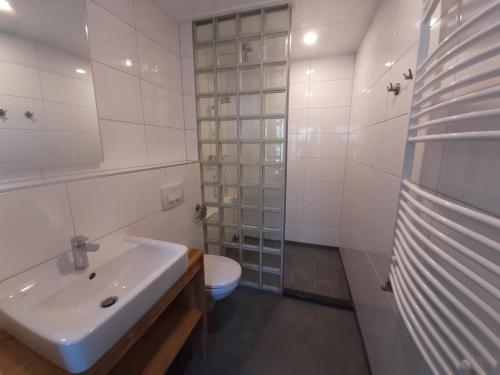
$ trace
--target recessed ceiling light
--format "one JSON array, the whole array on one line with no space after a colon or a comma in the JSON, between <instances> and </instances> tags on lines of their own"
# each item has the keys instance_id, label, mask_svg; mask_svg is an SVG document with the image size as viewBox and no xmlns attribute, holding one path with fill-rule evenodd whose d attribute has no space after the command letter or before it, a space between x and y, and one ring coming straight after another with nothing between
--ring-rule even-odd
<instances>
[{"instance_id":1,"label":"recessed ceiling light","mask_svg":"<svg viewBox=\"0 0 500 375\"><path fill-rule=\"evenodd\" d=\"M316 32L308 32L304 35L304 39L303 40L306 45L312 45L316 43L317 41L317 37L318 37Z\"/></svg>"},{"instance_id":2,"label":"recessed ceiling light","mask_svg":"<svg viewBox=\"0 0 500 375\"><path fill-rule=\"evenodd\" d=\"M133 65L131 59L126 59L125 61L125 65L129 67Z\"/></svg>"},{"instance_id":3,"label":"recessed ceiling light","mask_svg":"<svg viewBox=\"0 0 500 375\"><path fill-rule=\"evenodd\" d=\"M0 0L0 11L11 12L15 11L14 10L9 2L10 1L4 0Z\"/></svg>"},{"instance_id":4,"label":"recessed ceiling light","mask_svg":"<svg viewBox=\"0 0 500 375\"><path fill-rule=\"evenodd\" d=\"M305 72L306 75L311 75L315 73L314 69L307 69Z\"/></svg>"},{"instance_id":5,"label":"recessed ceiling light","mask_svg":"<svg viewBox=\"0 0 500 375\"><path fill-rule=\"evenodd\" d=\"M78 68L74 70L77 72L75 73L81 74L85 74L86 72L84 69Z\"/></svg>"}]
</instances>

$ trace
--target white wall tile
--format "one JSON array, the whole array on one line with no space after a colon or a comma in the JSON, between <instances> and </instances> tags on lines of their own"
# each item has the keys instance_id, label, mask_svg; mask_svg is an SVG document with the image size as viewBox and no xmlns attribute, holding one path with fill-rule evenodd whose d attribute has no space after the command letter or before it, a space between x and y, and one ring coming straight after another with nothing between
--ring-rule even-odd
<instances>
[{"instance_id":1,"label":"white wall tile","mask_svg":"<svg viewBox=\"0 0 500 375\"><path fill-rule=\"evenodd\" d=\"M307 133L307 123L308 109L290 109L288 112L288 134Z\"/></svg>"},{"instance_id":2,"label":"white wall tile","mask_svg":"<svg viewBox=\"0 0 500 375\"><path fill-rule=\"evenodd\" d=\"M121 121L125 121L139 123L143 123L143 108L142 104L140 82L137 78L95 62L92 65L94 76L94 81L97 106L99 118Z\"/></svg>"},{"instance_id":3,"label":"white wall tile","mask_svg":"<svg viewBox=\"0 0 500 375\"><path fill-rule=\"evenodd\" d=\"M398 20L395 32L394 60L399 59L402 55L413 43L417 42L419 34L420 19L422 10L421 1L411 1L399 0L399 9Z\"/></svg>"},{"instance_id":4,"label":"white wall tile","mask_svg":"<svg viewBox=\"0 0 500 375\"><path fill-rule=\"evenodd\" d=\"M179 26L179 31L181 54L181 58L188 58L193 57L193 50L192 29L192 25L191 21L182 22Z\"/></svg>"},{"instance_id":5,"label":"white wall tile","mask_svg":"<svg viewBox=\"0 0 500 375\"><path fill-rule=\"evenodd\" d=\"M5 183L18 181L40 179L42 176L41 168L33 165L29 162L27 163L0 163L0 182Z\"/></svg>"},{"instance_id":6,"label":"white wall tile","mask_svg":"<svg viewBox=\"0 0 500 375\"><path fill-rule=\"evenodd\" d=\"M172 53L178 57L180 56L179 41L177 24L174 18L169 15L158 5L152 1L148 0L135 0L136 27L149 37L166 48Z\"/></svg>"},{"instance_id":7,"label":"white wall tile","mask_svg":"<svg viewBox=\"0 0 500 375\"><path fill-rule=\"evenodd\" d=\"M197 131L195 130L185 130L186 144L186 156L187 160L197 160L199 159L198 154L198 140Z\"/></svg>"},{"instance_id":8,"label":"white wall tile","mask_svg":"<svg viewBox=\"0 0 500 375\"><path fill-rule=\"evenodd\" d=\"M352 80L347 80L329 81L315 82L311 82L309 90L310 94L309 101L309 107L312 108L337 107L343 107L350 106L352 87Z\"/></svg>"},{"instance_id":9,"label":"white wall tile","mask_svg":"<svg viewBox=\"0 0 500 375\"><path fill-rule=\"evenodd\" d=\"M301 222L305 225L313 226L334 227L339 227L340 225L341 206L339 205L311 204L304 204L303 221Z\"/></svg>"},{"instance_id":10,"label":"white wall tile","mask_svg":"<svg viewBox=\"0 0 500 375\"><path fill-rule=\"evenodd\" d=\"M288 241L293 241L298 242L302 241L302 227L300 224L294 223L286 223L285 226L285 239Z\"/></svg>"},{"instance_id":11,"label":"white wall tile","mask_svg":"<svg viewBox=\"0 0 500 375\"><path fill-rule=\"evenodd\" d=\"M286 223L298 223L298 224L302 223L303 209L303 204L299 202L287 201L286 204Z\"/></svg>"},{"instance_id":12,"label":"white wall tile","mask_svg":"<svg viewBox=\"0 0 500 375\"><path fill-rule=\"evenodd\" d=\"M309 181L318 182L343 182L344 178L345 166L345 159L325 159L307 158L305 168L305 180Z\"/></svg>"},{"instance_id":13,"label":"white wall tile","mask_svg":"<svg viewBox=\"0 0 500 375\"><path fill-rule=\"evenodd\" d=\"M104 164L106 168L121 168L141 166L147 164L146 144L145 135L145 129L143 125L105 120L100 121L101 136L104 154Z\"/></svg>"},{"instance_id":14,"label":"white wall tile","mask_svg":"<svg viewBox=\"0 0 500 375\"><path fill-rule=\"evenodd\" d=\"M310 78L312 82L323 81L330 81L348 79L352 79L354 74L354 55L346 55L342 56L335 56L313 59L311 61L310 70L311 68Z\"/></svg>"},{"instance_id":15,"label":"white wall tile","mask_svg":"<svg viewBox=\"0 0 500 375\"><path fill-rule=\"evenodd\" d=\"M408 126L408 116L406 115L388 121L384 123L382 136L383 140L381 151L380 169L395 176L400 176L402 171Z\"/></svg>"},{"instance_id":16,"label":"white wall tile","mask_svg":"<svg viewBox=\"0 0 500 375\"><path fill-rule=\"evenodd\" d=\"M131 173L67 183L71 201L72 212L77 233L92 238L100 237L155 213L161 210L160 195L160 187L164 179L164 171L160 169L135 173Z\"/></svg>"},{"instance_id":17,"label":"white wall tile","mask_svg":"<svg viewBox=\"0 0 500 375\"><path fill-rule=\"evenodd\" d=\"M338 246L339 242L339 232L338 228L324 227L316 226L302 225L302 232L301 236L302 242L309 243L313 243L328 246Z\"/></svg>"},{"instance_id":18,"label":"white wall tile","mask_svg":"<svg viewBox=\"0 0 500 375\"><path fill-rule=\"evenodd\" d=\"M194 71L193 58L181 58L182 80L182 91L184 95L189 94L194 94L195 92Z\"/></svg>"},{"instance_id":19,"label":"white wall tile","mask_svg":"<svg viewBox=\"0 0 500 375\"><path fill-rule=\"evenodd\" d=\"M306 156L307 136L306 134L290 134L288 137L288 158L298 158Z\"/></svg>"},{"instance_id":20,"label":"white wall tile","mask_svg":"<svg viewBox=\"0 0 500 375\"><path fill-rule=\"evenodd\" d=\"M296 83L289 85L289 108L294 109L307 108L309 99L309 87L308 83Z\"/></svg>"},{"instance_id":21,"label":"white wall tile","mask_svg":"<svg viewBox=\"0 0 500 375\"><path fill-rule=\"evenodd\" d=\"M196 110L196 104L194 95L184 95L183 97L184 119L184 123L185 129L190 129L194 130L197 129Z\"/></svg>"},{"instance_id":22,"label":"white wall tile","mask_svg":"<svg viewBox=\"0 0 500 375\"><path fill-rule=\"evenodd\" d=\"M167 163L186 160L186 152L185 145L184 130L154 126L150 126L146 125L146 138L149 164L156 164Z\"/></svg>"},{"instance_id":23,"label":"white wall tile","mask_svg":"<svg viewBox=\"0 0 500 375\"><path fill-rule=\"evenodd\" d=\"M156 43L140 33L137 35L138 41L138 51L141 79L143 79L179 93L181 92L181 71L179 59L160 44Z\"/></svg>"},{"instance_id":24,"label":"white wall tile","mask_svg":"<svg viewBox=\"0 0 500 375\"><path fill-rule=\"evenodd\" d=\"M132 224L126 229L126 233L129 235L144 237L161 241L165 241L172 242L172 236L170 228L170 223L171 219L170 215L170 211L161 211Z\"/></svg>"},{"instance_id":25,"label":"white wall tile","mask_svg":"<svg viewBox=\"0 0 500 375\"><path fill-rule=\"evenodd\" d=\"M308 133L348 133L349 121L350 107L341 107L339 108L312 108L308 110L307 129Z\"/></svg>"},{"instance_id":26,"label":"white wall tile","mask_svg":"<svg viewBox=\"0 0 500 375\"><path fill-rule=\"evenodd\" d=\"M305 167L305 163L306 159L302 158L288 158L287 169L287 179L293 181L303 181L304 179Z\"/></svg>"},{"instance_id":27,"label":"white wall tile","mask_svg":"<svg viewBox=\"0 0 500 375\"><path fill-rule=\"evenodd\" d=\"M37 69L6 62L0 61L0 82L3 82L0 86L0 94L19 96L29 98L41 98L41 93L39 77L39 73Z\"/></svg>"},{"instance_id":28,"label":"white wall tile","mask_svg":"<svg viewBox=\"0 0 500 375\"><path fill-rule=\"evenodd\" d=\"M172 240L177 241L183 239L184 237L195 229L197 225L199 225L197 218L197 213L195 209L196 205L201 202L201 195L196 195L191 198L186 200L180 205L176 207L171 210L171 226Z\"/></svg>"},{"instance_id":29,"label":"white wall tile","mask_svg":"<svg viewBox=\"0 0 500 375\"><path fill-rule=\"evenodd\" d=\"M181 182L184 184L184 194L185 200L201 194L200 167L198 163L192 163L183 165L170 167L166 168L166 176L168 185L175 184Z\"/></svg>"},{"instance_id":30,"label":"white wall tile","mask_svg":"<svg viewBox=\"0 0 500 375\"><path fill-rule=\"evenodd\" d=\"M146 124L171 127L176 128L183 129L184 127L183 109L182 96L169 90L142 80L141 84L144 112L144 120Z\"/></svg>"},{"instance_id":31,"label":"white wall tile","mask_svg":"<svg viewBox=\"0 0 500 375\"><path fill-rule=\"evenodd\" d=\"M92 0L96 3L100 5L112 13L131 25L135 25L134 7L133 0Z\"/></svg>"},{"instance_id":32,"label":"white wall tile","mask_svg":"<svg viewBox=\"0 0 500 375\"><path fill-rule=\"evenodd\" d=\"M287 181L286 188L286 197L288 203L288 201L295 202L303 202L304 194L304 182L300 181Z\"/></svg>"},{"instance_id":33,"label":"white wall tile","mask_svg":"<svg viewBox=\"0 0 500 375\"><path fill-rule=\"evenodd\" d=\"M2 261L0 265L0 280L3 280L39 263L70 250L70 238L74 236L71 220L71 215L64 184L58 184L44 187L14 191L0 194L0 238L0 250Z\"/></svg>"},{"instance_id":34,"label":"white wall tile","mask_svg":"<svg viewBox=\"0 0 500 375\"><path fill-rule=\"evenodd\" d=\"M312 182L306 181L304 185L304 203L313 203L333 205L340 205L342 202L342 195L343 183Z\"/></svg>"},{"instance_id":35,"label":"white wall tile","mask_svg":"<svg viewBox=\"0 0 500 375\"><path fill-rule=\"evenodd\" d=\"M87 9L88 28L90 49L92 59L125 72L138 76L139 72L136 48L137 44L135 30L134 28L103 8L89 1Z\"/></svg>"},{"instance_id":36,"label":"white wall tile","mask_svg":"<svg viewBox=\"0 0 500 375\"><path fill-rule=\"evenodd\" d=\"M293 60L290 64L290 83L304 83L309 81L311 70L311 64L309 59L304 60Z\"/></svg>"},{"instance_id":37,"label":"white wall tile","mask_svg":"<svg viewBox=\"0 0 500 375\"><path fill-rule=\"evenodd\" d=\"M307 157L314 158L345 158L346 154L347 139L347 135L341 134L307 134Z\"/></svg>"}]
</instances>

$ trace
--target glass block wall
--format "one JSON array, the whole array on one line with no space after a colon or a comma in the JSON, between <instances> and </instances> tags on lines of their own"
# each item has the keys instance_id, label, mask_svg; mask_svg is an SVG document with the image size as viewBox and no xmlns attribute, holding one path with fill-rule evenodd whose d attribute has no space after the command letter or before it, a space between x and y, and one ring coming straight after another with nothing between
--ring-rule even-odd
<instances>
[{"instance_id":1,"label":"glass block wall","mask_svg":"<svg viewBox=\"0 0 500 375\"><path fill-rule=\"evenodd\" d=\"M290 37L290 10L287 5L232 14L193 22L194 58L197 114L203 202L207 209L207 216L204 223L206 253L228 256L242 265L242 284L269 290L282 291L282 254L284 234L284 200Z\"/></svg>"}]
</instances>

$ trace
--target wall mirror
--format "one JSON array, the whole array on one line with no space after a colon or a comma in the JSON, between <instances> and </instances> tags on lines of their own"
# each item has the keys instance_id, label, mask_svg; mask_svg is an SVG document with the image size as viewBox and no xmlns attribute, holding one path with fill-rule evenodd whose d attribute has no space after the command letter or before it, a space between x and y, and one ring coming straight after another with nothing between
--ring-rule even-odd
<instances>
[{"instance_id":1,"label":"wall mirror","mask_svg":"<svg viewBox=\"0 0 500 375\"><path fill-rule=\"evenodd\" d=\"M86 22L86 0L0 0L0 167L7 165L23 167L28 165L45 166L96 162L103 160L90 60Z\"/></svg>"}]
</instances>

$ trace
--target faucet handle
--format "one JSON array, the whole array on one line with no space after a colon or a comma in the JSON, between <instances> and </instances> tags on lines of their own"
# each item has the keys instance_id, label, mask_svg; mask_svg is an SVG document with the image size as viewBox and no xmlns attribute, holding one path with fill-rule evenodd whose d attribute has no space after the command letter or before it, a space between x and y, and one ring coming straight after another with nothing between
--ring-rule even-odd
<instances>
[{"instance_id":1,"label":"faucet handle","mask_svg":"<svg viewBox=\"0 0 500 375\"><path fill-rule=\"evenodd\" d=\"M76 247L78 248L79 247L85 246L86 241L90 240L89 239L88 237L87 237L79 235L76 236L71 238L71 245L73 248Z\"/></svg>"}]
</instances>

